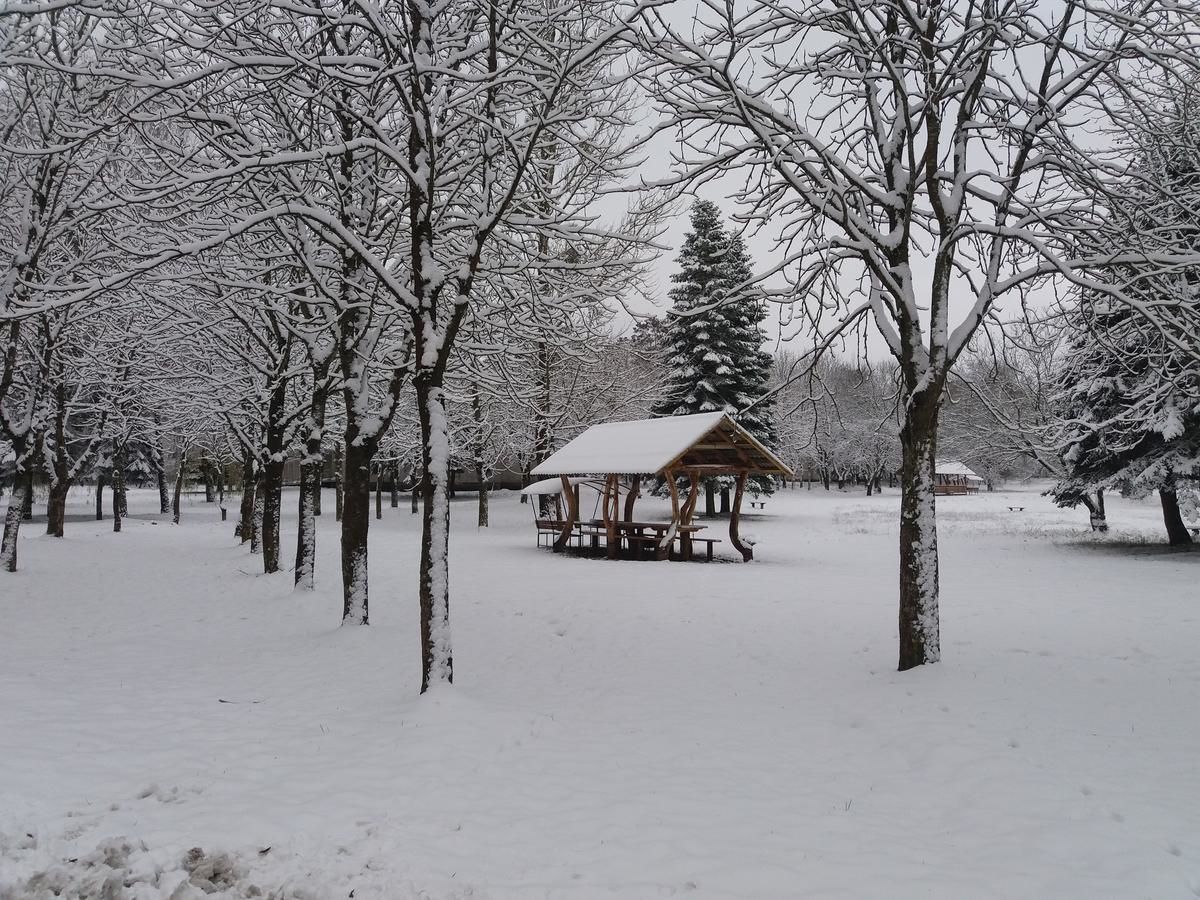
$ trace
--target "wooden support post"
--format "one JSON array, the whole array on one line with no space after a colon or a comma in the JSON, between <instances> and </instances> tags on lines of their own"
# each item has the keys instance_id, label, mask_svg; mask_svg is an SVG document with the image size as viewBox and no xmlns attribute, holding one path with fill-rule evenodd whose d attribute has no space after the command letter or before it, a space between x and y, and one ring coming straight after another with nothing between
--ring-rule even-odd
<instances>
[{"instance_id":1,"label":"wooden support post","mask_svg":"<svg viewBox=\"0 0 1200 900\"><path fill-rule=\"evenodd\" d=\"M619 540L617 528L617 521L619 514L619 476L615 474L606 475L602 505L603 522L606 530L607 558L612 559L617 559L619 547Z\"/></svg>"},{"instance_id":2,"label":"wooden support post","mask_svg":"<svg viewBox=\"0 0 1200 900\"><path fill-rule=\"evenodd\" d=\"M667 470L663 473L670 492L672 504L672 520L670 526L664 534L656 550L656 559L661 560L669 559L670 550L680 522L680 506L678 490L675 480L675 471Z\"/></svg>"},{"instance_id":3,"label":"wooden support post","mask_svg":"<svg viewBox=\"0 0 1200 900\"><path fill-rule=\"evenodd\" d=\"M699 499L699 476L695 470L689 470L688 475L690 484L688 498L683 508L680 519L680 524L684 526L690 525ZM690 560L692 555L692 549L691 532L685 530L680 533L680 545L681 557L685 560Z\"/></svg>"},{"instance_id":4,"label":"wooden support post","mask_svg":"<svg viewBox=\"0 0 1200 900\"><path fill-rule=\"evenodd\" d=\"M623 520L629 522L633 520L633 513L634 505L640 494L641 475L633 475L631 481L631 486L626 498L624 506L624 513Z\"/></svg>"},{"instance_id":5,"label":"wooden support post","mask_svg":"<svg viewBox=\"0 0 1200 900\"><path fill-rule=\"evenodd\" d=\"M738 533L739 527L740 511L748 473L744 471L738 474L737 478L735 495L730 517L730 526L729 535L732 546L742 553L744 561L748 562L753 559L753 547L745 544L741 541Z\"/></svg>"},{"instance_id":6,"label":"wooden support post","mask_svg":"<svg viewBox=\"0 0 1200 900\"><path fill-rule=\"evenodd\" d=\"M560 552L568 547L577 516L577 500L568 476L562 474L562 496L566 497L567 510L562 529L553 546L554 552Z\"/></svg>"}]
</instances>

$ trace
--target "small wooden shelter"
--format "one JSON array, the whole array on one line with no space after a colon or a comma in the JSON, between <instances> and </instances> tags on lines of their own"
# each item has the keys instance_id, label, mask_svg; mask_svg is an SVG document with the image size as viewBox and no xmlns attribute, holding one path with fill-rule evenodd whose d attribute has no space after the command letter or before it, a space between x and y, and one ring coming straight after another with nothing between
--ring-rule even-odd
<instances>
[{"instance_id":1,"label":"small wooden shelter","mask_svg":"<svg viewBox=\"0 0 1200 900\"><path fill-rule=\"evenodd\" d=\"M959 460L935 460L935 495L959 495L973 493L978 493L985 480Z\"/></svg>"},{"instance_id":2,"label":"small wooden shelter","mask_svg":"<svg viewBox=\"0 0 1200 900\"><path fill-rule=\"evenodd\" d=\"M753 548L739 537L740 509L749 475L792 476L791 468L722 411L692 415L600 424L592 426L531 471L535 476L559 476L566 510L553 546L557 552L566 549L579 523L579 511L571 479L586 475L600 479L602 517L593 526L602 529L609 558L615 558L623 545L635 550L649 544L657 559L667 559L678 538L683 558L690 558L697 526L692 524L702 476L732 475L737 479L728 532L732 546L748 561L753 558ZM670 523L637 522L633 515L643 476L662 476L669 490L673 509ZM676 479L687 479L687 495L681 498ZM712 542L707 542L711 559Z\"/></svg>"}]
</instances>

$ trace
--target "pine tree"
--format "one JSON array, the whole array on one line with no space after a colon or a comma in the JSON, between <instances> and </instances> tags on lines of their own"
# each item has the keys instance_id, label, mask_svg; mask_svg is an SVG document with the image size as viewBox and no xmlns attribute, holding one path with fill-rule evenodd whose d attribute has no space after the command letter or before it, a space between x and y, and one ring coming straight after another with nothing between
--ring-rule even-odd
<instances>
[{"instance_id":1,"label":"pine tree","mask_svg":"<svg viewBox=\"0 0 1200 900\"><path fill-rule=\"evenodd\" d=\"M1192 543L1180 513L1180 491L1193 495L1200 475L1200 345L1194 344L1200 320L1200 267L1158 268L1151 263L1099 272L1099 279L1120 282L1125 293L1145 304L1173 308L1167 329L1097 291L1082 293L1067 320L1073 332L1060 379L1064 428L1063 455L1068 475L1052 492L1059 505L1075 505L1088 489L1114 487L1137 497L1158 490L1170 544ZM1200 251L1200 99L1188 92L1155 113L1138 139L1137 158L1121 207L1111 210L1112 220L1101 238L1100 250L1111 253L1141 252L1151 261L1156 254Z\"/></svg>"},{"instance_id":2,"label":"pine tree","mask_svg":"<svg viewBox=\"0 0 1200 900\"><path fill-rule=\"evenodd\" d=\"M1073 311L1077 331L1070 341L1065 368L1059 373L1061 418L1065 424L1061 452L1068 475L1051 492L1058 505L1071 506L1084 502L1088 492L1112 487L1135 497L1158 491L1163 508L1164 522L1171 545L1192 543L1179 511L1179 491L1193 485L1200 472L1200 407L1195 399L1200 388L1200 371L1194 361L1171 350L1158 331L1127 309L1107 309L1105 302L1086 297Z\"/></svg>"},{"instance_id":3,"label":"pine tree","mask_svg":"<svg viewBox=\"0 0 1200 900\"><path fill-rule=\"evenodd\" d=\"M665 354L670 380L662 401L654 406L652 414L658 417L725 411L768 447L775 444L774 424L769 402L751 406L766 393L771 369L771 355L762 350L765 304L746 286L752 275L752 263L740 237L726 234L717 206L709 201L697 200L691 209L691 231L687 234L678 259L679 271L671 277L675 287L669 292L673 312L666 329ZM715 515L714 496L717 490L727 491L732 485L731 477L705 479L706 515ZM768 477L752 478L751 491L770 494L774 485Z\"/></svg>"}]
</instances>

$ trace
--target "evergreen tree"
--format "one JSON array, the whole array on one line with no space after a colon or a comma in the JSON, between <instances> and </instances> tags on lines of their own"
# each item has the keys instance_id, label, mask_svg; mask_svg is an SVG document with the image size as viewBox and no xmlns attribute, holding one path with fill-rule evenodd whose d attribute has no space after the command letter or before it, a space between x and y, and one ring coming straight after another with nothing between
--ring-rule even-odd
<instances>
[{"instance_id":1,"label":"evergreen tree","mask_svg":"<svg viewBox=\"0 0 1200 900\"><path fill-rule=\"evenodd\" d=\"M1200 471L1200 342L1195 342L1200 322L1200 267L1160 268L1153 264L1154 255L1200 249L1200 98L1185 92L1176 102L1158 111L1138 138L1137 159L1122 206L1111 211L1112 220L1101 238L1100 251L1135 256L1143 253L1147 262L1098 273L1098 279L1121 283L1124 292L1146 305L1172 310L1165 324L1151 321L1125 305L1117 305L1099 290L1081 294L1067 321L1073 333L1059 381L1064 427L1063 454L1068 476L1051 492L1060 505L1075 505L1092 489L1114 487L1137 497L1158 490L1170 544L1192 543L1180 513L1180 496L1194 495Z\"/></svg>"},{"instance_id":2,"label":"evergreen tree","mask_svg":"<svg viewBox=\"0 0 1200 900\"><path fill-rule=\"evenodd\" d=\"M1081 301L1073 314L1077 330L1070 342L1066 365L1059 374L1061 417L1064 429L1061 449L1067 475L1050 493L1061 507L1085 503L1088 493L1112 487L1135 497L1158 491L1170 544L1192 543L1180 513L1180 493L1193 491L1200 468L1200 370L1193 359L1173 351L1159 332L1128 309L1108 309L1103 301L1091 298Z\"/></svg>"},{"instance_id":3,"label":"evergreen tree","mask_svg":"<svg viewBox=\"0 0 1200 900\"><path fill-rule=\"evenodd\" d=\"M717 206L709 201L697 200L691 209L691 231L687 234L678 259L679 271L671 277L675 287L669 292L673 314L666 325L665 356L670 378L663 399L653 407L652 415L659 417L725 411L768 447L776 443L772 411L767 401L750 407L766 393L771 370L771 355L762 350L764 336L761 325L766 313L765 305L746 284L752 276L751 260L740 237L729 237L722 224ZM714 498L716 490L727 491L732 485L731 477L705 479L706 515L715 515ZM751 491L770 494L774 484L768 477L757 477L751 480Z\"/></svg>"}]
</instances>

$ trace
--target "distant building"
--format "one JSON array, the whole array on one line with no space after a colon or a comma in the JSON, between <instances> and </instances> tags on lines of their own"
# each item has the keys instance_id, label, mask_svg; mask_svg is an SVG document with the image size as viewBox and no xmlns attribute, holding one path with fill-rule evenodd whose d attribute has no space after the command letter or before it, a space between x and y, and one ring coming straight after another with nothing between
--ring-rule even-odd
<instances>
[{"instance_id":1,"label":"distant building","mask_svg":"<svg viewBox=\"0 0 1200 900\"><path fill-rule=\"evenodd\" d=\"M978 493L984 484L984 479L959 460L936 460L935 465L935 494L947 495Z\"/></svg>"}]
</instances>

